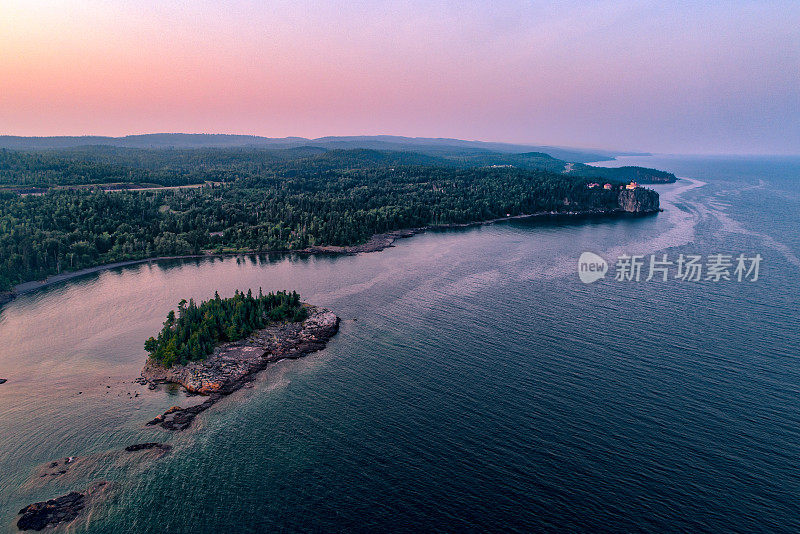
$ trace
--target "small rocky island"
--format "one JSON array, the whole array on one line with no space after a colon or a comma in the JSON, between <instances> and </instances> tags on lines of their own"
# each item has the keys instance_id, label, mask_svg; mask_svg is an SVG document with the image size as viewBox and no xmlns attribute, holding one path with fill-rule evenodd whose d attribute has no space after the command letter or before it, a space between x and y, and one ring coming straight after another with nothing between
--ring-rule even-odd
<instances>
[{"instance_id":1,"label":"small rocky island","mask_svg":"<svg viewBox=\"0 0 800 534\"><path fill-rule=\"evenodd\" d=\"M237 292L232 299L215 298L198 306L191 302L186 306L184 300L179 307L179 316L170 315L158 340L151 338L146 345L151 352L139 381L153 387L157 384L172 383L181 385L189 392L208 396L204 402L185 408L176 405L147 423L171 430L185 430L195 417L212 406L221 398L239 389L254 379L254 375L271 363L286 359L295 359L324 348L328 340L338 332L340 319L330 310L300 302L297 294L278 293L254 297ZM197 339L195 345L203 346L208 341L194 334L198 331L207 332L205 336L216 340L206 355L201 347L199 357L192 353L192 343L185 343L178 349L173 338ZM225 309L225 301L233 301L230 309L236 311L221 322L214 312ZM205 319L192 325L192 317L200 315ZM173 351L159 352L159 347L171 347ZM209 327L208 322L215 322L215 327ZM182 327L192 332L181 332ZM229 340L220 342L220 336Z\"/></svg>"}]
</instances>

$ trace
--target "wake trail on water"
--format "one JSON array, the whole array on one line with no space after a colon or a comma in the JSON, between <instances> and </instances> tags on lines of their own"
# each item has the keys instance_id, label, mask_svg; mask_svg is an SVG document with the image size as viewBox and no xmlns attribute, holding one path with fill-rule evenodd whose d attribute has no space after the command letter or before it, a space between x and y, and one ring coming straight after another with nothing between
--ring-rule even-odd
<instances>
[{"instance_id":1,"label":"wake trail on water","mask_svg":"<svg viewBox=\"0 0 800 534\"><path fill-rule=\"evenodd\" d=\"M708 210L700 202L683 199L683 194L708 184L700 180L683 177L679 179L688 183L661 193L661 206L671 227L665 232L653 237L597 251L601 256L610 261L624 254L647 255L673 247L683 246L694 241L697 224L702 220ZM552 279L575 275L577 258L582 251L578 251L574 255L557 257L553 263L527 269L518 276L520 280Z\"/></svg>"},{"instance_id":2,"label":"wake trail on water","mask_svg":"<svg viewBox=\"0 0 800 534\"><path fill-rule=\"evenodd\" d=\"M793 252L791 248L784 243L779 241L772 236L768 234L751 230L746 228L738 221L728 214L726 210L731 207L720 198L734 194L739 194L745 191L762 190L766 189L768 184L761 178L758 184L738 189L730 189L721 191L715 194L715 198L708 202L708 214L713 217L720 223L722 231L732 234L738 234L756 238L760 240L763 245L781 253L788 262L800 268L800 258Z\"/></svg>"}]
</instances>

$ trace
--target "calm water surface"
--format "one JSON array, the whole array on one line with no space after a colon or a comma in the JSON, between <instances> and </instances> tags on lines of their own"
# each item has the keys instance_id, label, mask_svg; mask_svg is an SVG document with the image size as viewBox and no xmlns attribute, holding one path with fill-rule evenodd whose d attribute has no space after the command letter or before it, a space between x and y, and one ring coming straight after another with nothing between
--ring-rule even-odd
<instances>
[{"instance_id":1,"label":"calm water surface","mask_svg":"<svg viewBox=\"0 0 800 534\"><path fill-rule=\"evenodd\" d=\"M80 532L442 531L527 530L646 532L794 532L800 529L800 281L800 159L625 158L612 164L641 164L670 170L689 179L658 188L665 211L655 217L575 223L517 222L416 236L382 252L349 257L272 257L162 262L102 272L26 294L0 311L0 376L10 380L0 387L0 531L14 532L19 507L103 480L112 482L101 503L74 530ZM330 307L345 321L329 348L299 361L282 362L262 373L254 388L238 392L199 417L190 431L176 435L143 426L146 421L172 405L197 402L172 388L150 391L132 382L144 362L143 340L157 331L167 312L182 298L202 299L257 287L298 290L307 301ZM765 257L758 282L617 282L609 278L588 286L579 282L574 262L587 249L613 261L619 254L760 253ZM140 441L169 441L175 450L157 461L115 451ZM68 455L82 458L66 476L44 482L35 473L42 464Z\"/></svg>"}]
</instances>

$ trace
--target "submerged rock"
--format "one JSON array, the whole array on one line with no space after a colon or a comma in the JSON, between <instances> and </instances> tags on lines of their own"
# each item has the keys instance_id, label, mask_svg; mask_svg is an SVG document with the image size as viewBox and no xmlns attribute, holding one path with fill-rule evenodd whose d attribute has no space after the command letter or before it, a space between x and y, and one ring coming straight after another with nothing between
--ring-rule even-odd
<instances>
[{"instance_id":1,"label":"submerged rock","mask_svg":"<svg viewBox=\"0 0 800 534\"><path fill-rule=\"evenodd\" d=\"M167 444L156 442L150 442L144 443L131 445L126 447L124 451L131 452L135 452L145 450L157 449L160 450L167 451L171 450L171 446Z\"/></svg>"}]
</instances>

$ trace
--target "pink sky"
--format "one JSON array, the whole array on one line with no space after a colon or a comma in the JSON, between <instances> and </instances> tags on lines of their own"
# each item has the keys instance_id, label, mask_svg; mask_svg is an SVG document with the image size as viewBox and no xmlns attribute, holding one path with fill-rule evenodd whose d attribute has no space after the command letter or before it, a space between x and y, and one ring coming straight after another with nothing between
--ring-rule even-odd
<instances>
[{"instance_id":1,"label":"pink sky","mask_svg":"<svg viewBox=\"0 0 800 534\"><path fill-rule=\"evenodd\" d=\"M4 0L0 8L0 135L119 135L155 132L246 133L273 137L376 134L445 137L665 152L800 153L800 5L796 2L640 2L500 2L488 7L485 2L227 2L175 1L38 1Z\"/></svg>"}]
</instances>

